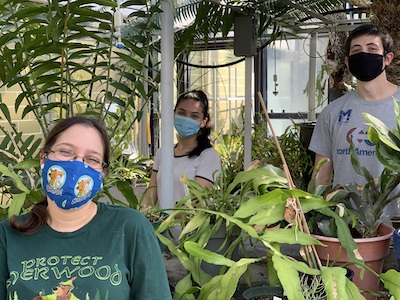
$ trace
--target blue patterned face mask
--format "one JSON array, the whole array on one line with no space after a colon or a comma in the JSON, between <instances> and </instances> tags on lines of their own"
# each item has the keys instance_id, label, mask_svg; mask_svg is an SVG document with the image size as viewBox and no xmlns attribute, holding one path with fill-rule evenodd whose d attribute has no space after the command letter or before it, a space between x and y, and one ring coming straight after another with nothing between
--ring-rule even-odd
<instances>
[{"instance_id":1,"label":"blue patterned face mask","mask_svg":"<svg viewBox=\"0 0 400 300\"><path fill-rule=\"evenodd\" d=\"M102 173L101 173L79 161L54 161L47 158L42 166L42 185L47 196L60 208L67 210L77 208L89 202L98 192L102 187Z\"/></svg>"},{"instance_id":2,"label":"blue patterned face mask","mask_svg":"<svg viewBox=\"0 0 400 300\"><path fill-rule=\"evenodd\" d=\"M174 126L180 137L185 138L189 137L198 133L200 124L200 122L195 120L191 118L178 115L175 115L174 122Z\"/></svg>"}]
</instances>

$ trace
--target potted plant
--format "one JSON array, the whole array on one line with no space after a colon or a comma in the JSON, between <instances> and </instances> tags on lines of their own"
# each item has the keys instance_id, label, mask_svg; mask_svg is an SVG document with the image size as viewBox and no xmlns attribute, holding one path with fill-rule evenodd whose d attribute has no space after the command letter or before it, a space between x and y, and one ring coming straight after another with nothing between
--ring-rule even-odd
<instances>
[{"instance_id":1,"label":"potted plant","mask_svg":"<svg viewBox=\"0 0 400 300\"><path fill-rule=\"evenodd\" d=\"M301 274L306 274L319 276L323 283L327 299L362 299L359 288L353 283L346 279L346 269L333 265L322 266L316 263L317 257L310 255L301 260L283 254L278 246L283 243L297 244L306 249L313 246L322 246L322 243L300 229L301 224L297 220L288 224L285 218L285 214L288 203L297 198L300 202L301 211L306 215L313 211L334 219L339 239L349 256L351 262L362 266L363 262L359 257L356 243L351 235L347 220L332 207L337 207L335 203L326 201L322 196L297 189L289 189L287 178L281 169L269 167L239 172L235 184L228 185L227 191L231 194L226 200L233 196L246 195L242 200L234 203L238 204L235 210L228 210L222 205L222 211L212 210L205 205L195 207L196 199L206 199L220 202L217 194L206 191L206 195L213 195L213 197L204 198L204 189L199 186L191 191L194 194L181 201L188 206L182 206L176 209L167 220L160 225L159 230L163 230L169 226L174 214L188 214L194 217L186 224L185 235L181 235L181 243L177 246L167 239L159 236L162 242L167 245L171 252L177 256L185 268L189 271L188 275L179 282L175 289L176 297L184 299L193 299L195 293L199 299L230 299L236 291L239 279L249 269L251 265L266 259L268 253L271 257L272 267L275 272L268 272L269 281L275 273L289 299L304 299L301 289ZM212 217L232 227L236 226L240 228L242 239L249 237L263 243L267 247L266 256L253 258L245 257L237 261L230 259L229 253L222 254L205 249L209 236L193 234L197 239L191 240L187 233L203 226L209 229L209 221ZM399 274L394 269L382 274L372 273L382 280L392 295L400 292L393 279ZM211 277L202 271L199 264L201 260L229 268L222 269L218 275ZM186 202L191 197L194 202ZM226 204L233 203L231 198ZM220 196L222 190L218 190ZM252 281L247 277L248 282Z\"/></svg>"},{"instance_id":2,"label":"potted plant","mask_svg":"<svg viewBox=\"0 0 400 300\"><path fill-rule=\"evenodd\" d=\"M279 245L284 243L300 245L307 248L321 243L310 235L299 230L297 222L289 223L285 221L284 213L288 199L299 198L304 213L314 209L322 209L333 205L324 200L321 196L311 194L298 189L288 189L287 180L282 170L271 165L255 169L239 172L235 179L225 191L225 201L221 211L212 209L212 205L200 207L196 202L186 203L187 207L179 207L157 229L161 231L167 229L175 214L183 214L192 216L183 228L180 244L176 245L163 236L159 236L162 242L168 246L169 250L179 258L182 264L188 271L188 275L179 282L175 289L176 297L184 297L181 299L193 299L195 293L199 299L230 299L234 294L237 288L239 278L246 273L252 264L262 261L270 254L273 268L289 299L302 299L300 286L301 274L320 275L325 284L326 290L332 292L335 286L336 293L346 299L348 290L354 295L359 294L358 290L354 284L347 282L344 268L316 266L315 257L309 257L303 260L299 260L293 257L289 257L281 252ZM231 259L229 251L223 254L205 249L210 235L208 230L211 218L215 220L220 224L226 224L228 228L236 227L240 229L239 242L247 237L263 243L266 247L266 256L251 258L246 256L236 261ZM211 277L200 269L200 261L205 261L219 266L223 266L218 275ZM198 188L193 191L193 199L201 199L200 204L205 198ZM339 222L344 222L339 216L328 209L328 214ZM215 197L206 199L213 200L221 205L221 200ZM227 209L233 202L237 205L235 209ZM239 197L240 201L232 202L232 197ZM273 274L269 272L268 277L270 281ZM309 266L308 261L313 261L314 265ZM251 278L247 277L247 282L251 283ZM353 241L350 236L349 245ZM332 281L332 276L337 279ZM204 231L198 230L204 227Z\"/></svg>"},{"instance_id":3,"label":"potted plant","mask_svg":"<svg viewBox=\"0 0 400 300\"><path fill-rule=\"evenodd\" d=\"M367 299L375 299L379 288L380 281L379 275L382 271L384 259L389 253L390 241L394 228L383 222L382 215L385 206L399 197L400 193L396 188L400 182L400 173L393 168L385 167L379 178L373 178L366 168L359 163L353 143L350 144L351 161L355 171L366 178L366 184L362 186L354 184L339 185L329 189L325 187L318 187L319 194L324 190L325 198L336 205L336 210L341 210L343 216L347 223L358 246L358 253L364 261L363 272L357 265L348 265L355 272L354 281L360 289L372 291L372 294L365 294ZM328 247L317 247L320 257L326 261L341 264L349 263L347 252L342 250L342 244L337 237L337 230L332 221L318 214L309 217L310 226L319 234L315 236ZM382 132L382 128L372 127L369 131L369 136L372 136L372 140L375 144L377 140L374 136L377 131ZM382 149L379 145L376 151L379 159ZM315 190L315 177L310 187ZM366 116L367 120L372 116Z\"/></svg>"},{"instance_id":4,"label":"potted plant","mask_svg":"<svg viewBox=\"0 0 400 300\"><path fill-rule=\"evenodd\" d=\"M180 293L183 289L185 292L188 286L193 287L192 293L199 291L194 286L202 286L211 280L211 278L224 271L220 265L213 264L206 260L200 259L188 253L185 247L186 242L196 243L200 245L208 251L219 253L225 257L233 258L237 259L238 246L241 242L242 237L240 228L214 212L222 213L231 217L236 211L242 202L246 201L252 195L251 184L253 179L261 177L265 174L266 170L255 169L247 172L239 172L231 183L224 175L224 167L221 174L210 188L206 188L200 185L195 181L184 177L182 180L188 187L191 192L189 195L177 203L171 214L160 226L156 231L160 232L179 224L182 229L177 246L168 239L159 235L159 237L168 247L170 251L178 257L182 264L188 271L188 276L179 282L175 290L176 293Z\"/></svg>"},{"instance_id":5,"label":"potted plant","mask_svg":"<svg viewBox=\"0 0 400 300\"><path fill-rule=\"evenodd\" d=\"M8 176L2 176L0 183L3 198L0 218L5 219L9 214L10 205L14 214L23 213L38 201L40 172L38 155L43 138L55 120L76 114L86 114L105 122L112 138L112 157L108 171L104 179L104 194L111 195L107 192L115 187L124 187L120 182L125 181L119 173L121 152L131 139L133 125L141 119L145 101L149 100L158 87L159 77L156 68L149 67L152 63L149 55L154 49L154 43L145 43L151 39L153 29L159 27L151 21L160 12L154 11L141 18L141 23L128 24L135 34L128 37L120 32L122 25L115 22L120 13L117 1L75 1L66 5L53 0L48 2L12 0L4 2L0 7L0 29L2 33L0 45L0 87L13 92L14 100L7 93L0 106L2 121L0 128L2 138L0 160L11 172L15 172L29 189L30 193L22 193ZM142 46L138 48L135 38L140 40ZM123 48L115 47L122 42L125 44ZM126 8L127 3L121 3L121 9ZM154 77L147 76L150 68ZM139 98L143 100L139 106ZM148 23L145 27L142 22Z\"/></svg>"}]
</instances>

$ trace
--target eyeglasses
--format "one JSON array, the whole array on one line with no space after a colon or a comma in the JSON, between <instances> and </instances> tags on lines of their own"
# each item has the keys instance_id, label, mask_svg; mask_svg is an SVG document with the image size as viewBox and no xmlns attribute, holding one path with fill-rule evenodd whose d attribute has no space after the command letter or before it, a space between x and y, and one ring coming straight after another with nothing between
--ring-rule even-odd
<instances>
[{"instance_id":1,"label":"eyeglasses","mask_svg":"<svg viewBox=\"0 0 400 300\"><path fill-rule=\"evenodd\" d=\"M102 169L107 167L107 163L106 163L98 158L97 157L89 156L82 157L77 155L73 152L69 150L65 149L62 149L58 150L51 150L47 151L47 154L51 153L53 154L55 159L61 161L71 161L75 160L79 157L82 158L83 162L94 169Z\"/></svg>"}]
</instances>

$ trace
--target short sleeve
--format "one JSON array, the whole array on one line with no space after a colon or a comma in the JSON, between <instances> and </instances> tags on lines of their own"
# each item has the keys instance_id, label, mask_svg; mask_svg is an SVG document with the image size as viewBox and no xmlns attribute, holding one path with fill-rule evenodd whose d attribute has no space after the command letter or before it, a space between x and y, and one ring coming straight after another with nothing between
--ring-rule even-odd
<instances>
[{"instance_id":1,"label":"short sleeve","mask_svg":"<svg viewBox=\"0 0 400 300\"><path fill-rule=\"evenodd\" d=\"M211 182L213 182L220 173L221 171L221 161L219 153L213 148L207 148L202 152L198 158L199 159L197 171L196 172L195 177L198 177L203 178Z\"/></svg>"},{"instance_id":2,"label":"short sleeve","mask_svg":"<svg viewBox=\"0 0 400 300\"><path fill-rule=\"evenodd\" d=\"M331 136L329 128L329 123L327 111L328 105L321 113L317 120L316 124L314 128L312 137L310 142L309 149L317 154L327 158L332 159L332 143Z\"/></svg>"}]
</instances>

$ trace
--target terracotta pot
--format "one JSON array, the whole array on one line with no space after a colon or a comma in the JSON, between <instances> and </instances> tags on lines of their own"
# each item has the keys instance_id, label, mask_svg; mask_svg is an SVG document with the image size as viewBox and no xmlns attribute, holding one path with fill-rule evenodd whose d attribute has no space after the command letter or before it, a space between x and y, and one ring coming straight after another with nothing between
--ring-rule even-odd
<instances>
[{"instance_id":1,"label":"terracotta pot","mask_svg":"<svg viewBox=\"0 0 400 300\"><path fill-rule=\"evenodd\" d=\"M354 239L358 246L359 251L364 260L365 264L379 274L382 272L383 265L385 257L389 254L390 239L391 239L394 229L392 226L382 223L378 229L379 235L378 237L368 238L358 238ZM346 250L342 248L338 239L324 236L314 235L314 237L329 247L316 246L316 249L321 260L325 263L329 261L330 263L334 262L339 265L341 265L349 261ZM380 279L370 272L366 271L362 280L360 277L360 269L353 265L348 265L349 268L354 271L353 281L360 290L370 290L376 292L380 291L379 290ZM374 300L377 298L366 293L363 293L367 300Z\"/></svg>"}]
</instances>

